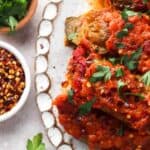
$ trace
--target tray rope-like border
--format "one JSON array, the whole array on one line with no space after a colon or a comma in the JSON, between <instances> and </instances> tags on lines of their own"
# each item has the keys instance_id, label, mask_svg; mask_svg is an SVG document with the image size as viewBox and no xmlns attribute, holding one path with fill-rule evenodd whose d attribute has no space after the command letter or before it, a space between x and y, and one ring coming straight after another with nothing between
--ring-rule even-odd
<instances>
[{"instance_id":1,"label":"tray rope-like border","mask_svg":"<svg viewBox=\"0 0 150 150\"><path fill-rule=\"evenodd\" d=\"M59 4L64 0L51 0L45 7L43 13L41 22L39 23L38 34L36 42L36 51L35 70L35 74L36 72L35 79L35 84L37 96L36 97L36 101L39 109L42 116L42 120L46 129L47 134L50 141L54 147L58 150L73 150L72 137L66 133L65 132L63 128L59 123L58 118L58 111L56 107L52 105L52 100L49 90L50 92L51 86L51 81L49 76L47 72L48 70L48 55L50 52L50 38L53 32L53 23L57 16L59 8Z\"/></svg>"}]
</instances>

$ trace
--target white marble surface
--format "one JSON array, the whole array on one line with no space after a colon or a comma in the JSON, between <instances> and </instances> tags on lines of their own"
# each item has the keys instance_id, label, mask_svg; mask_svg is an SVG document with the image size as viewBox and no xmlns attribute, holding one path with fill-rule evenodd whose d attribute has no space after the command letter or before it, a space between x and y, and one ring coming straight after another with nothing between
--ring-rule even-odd
<instances>
[{"instance_id":1,"label":"white marble surface","mask_svg":"<svg viewBox=\"0 0 150 150\"><path fill-rule=\"evenodd\" d=\"M35 15L30 23L24 28L18 32L15 33L11 35L0 35L0 40L3 40L10 43L17 47L20 51L25 57L30 67L32 78L32 86L30 94L27 102L21 111L15 116L11 119L3 123L0 123L0 150L26 150L26 143L27 139L40 132L44 133L44 140L46 144L48 150L53 150L53 149L49 143L41 120L39 112L36 105L35 98L34 77L34 68L35 48L35 44L37 33L38 23L40 22L43 9L46 4L47 3L51 1L49 0L39 0L38 8Z\"/></svg>"}]
</instances>

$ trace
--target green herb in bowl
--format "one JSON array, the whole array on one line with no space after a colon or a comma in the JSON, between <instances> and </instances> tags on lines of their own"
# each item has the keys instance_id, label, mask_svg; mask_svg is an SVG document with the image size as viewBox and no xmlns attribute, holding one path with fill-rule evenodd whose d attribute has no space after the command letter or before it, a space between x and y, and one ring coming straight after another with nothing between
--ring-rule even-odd
<instances>
[{"instance_id":1,"label":"green herb in bowl","mask_svg":"<svg viewBox=\"0 0 150 150\"><path fill-rule=\"evenodd\" d=\"M3 27L10 27L11 31L14 31L16 27L16 26L21 19L26 15L28 7L29 2L31 1L29 0L0 0L0 28Z\"/></svg>"}]
</instances>

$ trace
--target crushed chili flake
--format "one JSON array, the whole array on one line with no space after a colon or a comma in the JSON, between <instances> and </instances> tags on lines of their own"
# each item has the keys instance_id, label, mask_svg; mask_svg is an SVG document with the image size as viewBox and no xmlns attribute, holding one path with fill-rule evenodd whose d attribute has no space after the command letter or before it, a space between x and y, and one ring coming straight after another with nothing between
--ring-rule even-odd
<instances>
[{"instance_id":1,"label":"crushed chili flake","mask_svg":"<svg viewBox=\"0 0 150 150\"><path fill-rule=\"evenodd\" d=\"M16 104L19 101L20 97L22 94L25 87L25 77L23 69L21 65L14 55L7 51L6 49L0 48L0 86L0 115L1 115L11 110Z\"/></svg>"}]
</instances>

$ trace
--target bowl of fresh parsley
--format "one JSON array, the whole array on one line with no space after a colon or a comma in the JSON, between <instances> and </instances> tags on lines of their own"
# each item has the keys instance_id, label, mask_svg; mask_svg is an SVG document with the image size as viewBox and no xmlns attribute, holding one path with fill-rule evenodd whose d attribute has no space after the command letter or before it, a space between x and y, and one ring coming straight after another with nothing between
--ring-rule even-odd
<instances>
[{"instance_id":1,"label":"bowl of fresh parsley","mask_svg":"<svg viewBox=\"0 0 150 150\"><path fill-rule=\"evenodd\" d=\"M6 33L11 31L15 31L25 26L30 20L34 14L37 6L37 0L0 0L0 33Z\"/></svg>"}]
</instances>

